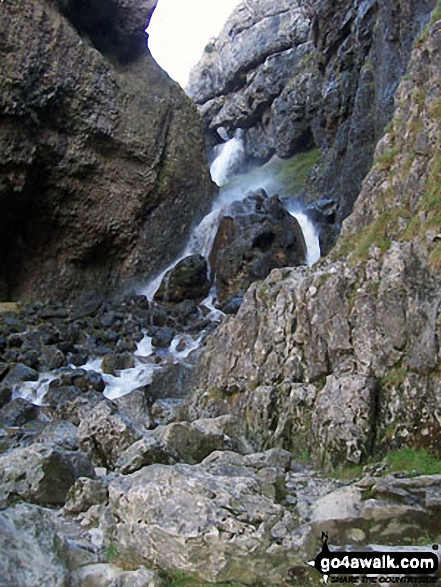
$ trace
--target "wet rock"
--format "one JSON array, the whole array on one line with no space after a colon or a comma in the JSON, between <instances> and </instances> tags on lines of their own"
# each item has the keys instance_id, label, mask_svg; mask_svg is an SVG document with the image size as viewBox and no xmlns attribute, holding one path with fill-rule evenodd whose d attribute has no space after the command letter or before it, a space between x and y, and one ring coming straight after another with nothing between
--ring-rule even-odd
<instances>
[{"instance_id":1,"label":"wet rock","mask_svg":"<svg viewBox=\"0 0 441 587\"><path fill-rule=\"evenodd\" d=\"M153 373L152 380L146 388L153 404L157 399L182 398L186 396L191 388L192 380L192 375L191 360L186 363L178 362L179 363L171 362L166 364L162 364L160 369Z\"/></svg>"},{"instance_id":2,"label":"wet rock","mask_svg":"<svg viewBox=\"0 0 441 587\"><path fill-rule=\"evenodd\" d=\"M70 451L74 451L79 449L78 434L77 427L69 421L55 421L47 424L42 432L37 436L36 440L37 442L61 448Z\"/></svg>"},{"instance_id":3,"label":"wet rock","mask_svg":"<svg viewBox=\"0 0 441 587\"><path fill-rule=\"evenodd\" d=\"M192 299L200 301L204 299L208 294L210 289L210 283L208 277L208 267L205 258L200 255L192 255L181 260L174 268L167 272L163 279L160 287L154 296L154 300L165 303L178 303L188 299Z\"/></svg>"},{"instance_id":4,"label":"wet rock","mask_svg":"<svg viewBox=\"0 0 441 587\"><path fill-rule=\"evenodd\" d=\"M263 190L259 190L242 201L233 203L221 221L215 238L210 256L210 264L214 273L218 299L222 303L234 297L240 297L254 281L261 280L268 276L271 270L278 267L293 266L304 264L306 259L306 247L302 231L297 221L286 211L278 197L269 198Z\"/></svg>"},{"instance_id":5,"label":"wet rock","mask_svg":"<svg viewBox=\"0 0 441 587\"><path fill-rule=\"evenodd\" d=\"M21 363L18 363L10 369L8 373L2 382L3 385L10 387L17 385L25 381L37 381L39 376L38 372L31 368Z\"/></svg>"},{"instance_id":6,"label":"wet rock","mask_svg":"<svg viewBox=\"0 0 441 587\"><path fill-rule=\"evenodd\" d=\"M134 359L132 355L128 353L120 353L122 354L113 353L113 354L104 356L103 358L101 367L104 373L114 375L116 374L116 371L120 371L126 369L134 367Z\"/></svg>"},{"instance_id":7,"label":"wet rock","mask_svg":"<svg viewBox=\"0 0 441 587\"><path fill-rule=\"evenodd\" d=\"M10 587L37 587L43 585L49 585L53 587L65 587L69 582L69 572L67 567L65 553L66 545L57 524L56 517L53 511L34 505L22 503L0 512L0 550L2 554L0 558L0 575L2 583Z\"/></svg>"},{"instance_id":8,"label":"wet rock","mask_svg":"<svg viewBox=\"0 0 441 587\"><path fill-rule=\"evenodd\" d=\"M181 399L173 399L169 398L164 400L158 399L152 404L150 412L153 419L156 425L164 425L169 424L173 422L177 419L180 405L181 405L182 401Z\"/></svg>"},{"instance_id":9,"label":"wet rock","mask_svg":"<svg viewBox=\"0 0 441 587\"><path fill-rule=\"evenodd\" d=\"M67 360L65 355L60 349L53 345L49 346L46 346L41 349L39 356L39 363L44 366L44 370L50 371L58 369L67 365Z\"/></svg>"},{"instance_id":10,"label":"wet rock","mask_svg":"<svg viewBox=\"0 0 441 587\"><path fill-rule=\"evenodd\" d=\"M178 323L183 324L195 318L199 315L199 309L196 300L192 299L186 299L169 307L169 310L175 318Z\"/></svg>"},{"instance_id":11,"label":"wet rock","mask_svg":"<svg viewBox=\"0 0 441 587\"><path fill-rule=\"evenodd\" d=\"M61 386L74 386L82 392L93 390L100 392L104 391L105 387L105 383L101 375L96 372L78 368L79 369L71 369L64 371L61 375ZM52 386L52 387L56 386L55 381Z\"/></svg>"},{"instance_id":12,"label":"wet rock","mask_svg":"<svg viewBox=\"0 0 441 587\"><path fill-rule=\"evenodd\" d=\"M2 380L8 372L9 370L9 365L6 363L0 362L0 381L2 381Z\"/></svg>"},{"instance_id":13,"label":"wet rock","mask_svg":"<svg viewBox=\"0 0 441 587\"><path fill-rule=\"evenodd\" d=\"M0 386L0 409L4 407L11 399L12 397L12 392L10 388L2 386Z\"/></svg>"},{"instance_id":14,"label":"wet rock","mask_svg":"<svg viewBox=\"0 0 441 587\"><path fill-rule=\"evenodd\" d=\"M242 297L232 296L223 304L222 309L223 307L223 312L228 315L236 315L239 310L242 303L243 299Z\"/></svg>"},{"instance_id":15,"label":"wet rock","mask_svg":"<svg viewBox=\"0 0 441 587\"><path fill-rule=\"evenodd\" d=\"M80 446L91 458L96 466L105 467L111 469L115 467L119 457L127 448L142 437L142 433L125 417L117 413L117 408L109 402L101 402L86 415L79 424L78 435Z\"/></svg>"},{"instance_id":16,"label":"wet rock","mask_svg":"<svg viewBox=\"0 0 441 587\"><path fill-rule=\"evenodd\" d=\"M118 471L125 475L135 472L145 467L156 463L169 465L174 464L179 460L178 455L168 446L151 433L133 444L120 455L116 465Z\"/></svg>"},{"instance_id":17,"label":"wet rock","mask_svg":"<svg viewBox=\"0 0 441 587\"><path fill-rule=\"evenodd\" d=\"M66 496L66 502L64 507L64 511L70 514L77 514L81 512L85 512L91 507L98 504L106 504L108 497L108 489L106 483L100 479L92 479L84 477L79 477L69 490Z\"/></svg>"},{"instance_id":18,"label":"wet rock","mask_svg":"<svg viewBox=\"0 0 441 587\"><path fill-rule=\"evenodd\" d=\"M56 418L69 421L77 427L83 418L88 416L93 408L103 401L103 395L95 391L79 392L78 388L71 386L51 386L50 384L49 389L44 398L44 405L48 407L50 411Z\"/></svg>"},{"instance_id":19,"label":"wet rock","mask_svg":"<svg viewBox=\"0 0 441 587\"><path fill-rule=\"evenodd\" d=\"M40 410L36 405L21 398L15 398L0 409L0 425L4 427L20 427L37 418Z\"/></svg>"},{"instance_id":20,"label":"wet rock","mask_svg":"<svg viewBox=\"0 0 441 587\"><path fill-rule=\"evenodd\" d=\"M28 447L19 448L0 456L0 474L2 481L0 485L0 501L4 505L17 498L35 503L58 505L64 504L67 492L77 478L85 476L91 478L95 477L94 469L88 457L82 452L67 451L48 445L36 443Z\"/></svg>"},{"instance_id":21,"label":"wet rock","mask_svg":"<svg viewBox=\"0 0 441 587\"><path fill-rule=\"evenodd\" d=\"M159 348L168 348L173 340L176 334L176 329L168 327L163 327L158 330L152 337L152 346Z\"/></svg>"}]
</instances>

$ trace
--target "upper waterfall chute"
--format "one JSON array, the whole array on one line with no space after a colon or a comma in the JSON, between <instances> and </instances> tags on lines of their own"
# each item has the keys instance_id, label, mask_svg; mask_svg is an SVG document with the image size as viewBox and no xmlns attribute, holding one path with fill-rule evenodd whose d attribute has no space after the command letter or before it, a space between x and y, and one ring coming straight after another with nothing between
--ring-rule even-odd
<instances>
[{"instance_id":1,"label":"upper waterfall chute","mask_svg":"<svg viewBox=\"0 0 441 587\"><path fill-rule=\"evenodd\" d=\"M224 143L214 148L216 156L210 168L212 178L220 188L219 195L213 203L212 209L194 229L185 247L177 259L141 289L139 293L146 295L149 300L153 299L166 274L185 258L194 255L201 255L207 260L210 279L215 277L211 274L210 259L210 254L222 217L226 212L231 213L231 205L246 198L251 191L263 186L270 196L280 193L271 168L264 166L247 173L241 174L244 168L245 158L244 138L242 129L237 129L233 138L229 139L224 129L218 129L219 135L225 139ZM292 198L282 197L282 202L286 210L297 219L304 236L307 252L306 262L310 267L320 259L321 254L317 227L306 214L299 202L292 204Z\"/></svg>"},{"instance_id":2,"label":"upper waterfall chute","mask_svg":"<svg viewBox=\"0 0 441 587\"><path fill-rule=\"evenodd\" d=\"M306 261L308 266L312 266L320 259L321 255L320 245L318 233L313 223L304 212L294 209L292 210L287 208L288 212L297 220L302 230L305 241L307 252L307 257Z\"/></svg>"},{"instance_id":3,"label":"upper waterfall chute","mask_svg":"<svg viewBox=\"0 0 441 587\"><path fill-rule=\"evenodd\" d=\"M216 184L220 187L225 185L232 177L238 173L243 164L245 158L245 154L242 129L237 129L233 138L222 144L215 147L215 152L216 156L210 168L211 177Z\"/></svg>"}]
</instances>

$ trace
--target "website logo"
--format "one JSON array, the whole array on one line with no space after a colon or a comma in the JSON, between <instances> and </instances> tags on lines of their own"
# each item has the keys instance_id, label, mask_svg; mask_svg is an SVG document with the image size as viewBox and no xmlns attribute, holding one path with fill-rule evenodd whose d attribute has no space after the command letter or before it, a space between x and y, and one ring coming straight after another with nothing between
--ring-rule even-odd
<instances>
[{"instance_id":1,"label":"website logo","mask_svg":"<svg viewBox=\"0 0 441 587\"><path fill-rule=\"evenodd\" d=\"M328 546L328 535L322 531L322 549L315 559L307 563L323 575L323 584L327 585L331 575L356 575L360 576L369 574L382 575L432 575L438 571L439 563L437 554L427 551L385 551L355 552L331 551ZM438 550L438 545L433 545L432 550Z\"/></svg>"}]
</instances>

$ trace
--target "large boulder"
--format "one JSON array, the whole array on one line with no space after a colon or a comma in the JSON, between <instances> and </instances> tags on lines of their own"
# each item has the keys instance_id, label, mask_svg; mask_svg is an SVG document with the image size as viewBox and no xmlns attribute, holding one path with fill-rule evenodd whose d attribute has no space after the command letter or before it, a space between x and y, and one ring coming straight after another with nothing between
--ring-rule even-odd
<instances>
[{"instance_id":1,"label":"large boulder","mask_svg":"<svg viewBox=\"0 0 441 587\"><path fill-rule=\"evenodd\" d=\"M296 549L292 548L289 532L295 528L295 517L265 494L266 481L253 473L253 469L245 466L237 454L221 467L217 461L208 461L205 466L174 465L153 465L133 474L113 481L109 488L110 507L114 517L113 528L109 527L109 539L117 541L122 555L126 552L140 561L153 561L163 569L187 572L209 582L222 582L233 581L245 584L255 584L262 581L269 585L282 584L287 577L290 567L299 560Z\"/></svg>"},{"instance_id":2,"label":"large boulder","mask_svg":"<svg viewBox=\"0 0 441 587\"><path fill-rule=\"evenodd\" d=\"M157 292L154 297L155 301L166 303L178 303L188 299L193 299L201 301L208 295L210 288L210 282L208 276L208 266L205 258L200 255L192 255L183 259L172 269L166 273Z\"/></svg>"},{"instance_id":3,"label":"large boulder","mask_svg":"<svg viewBox=\"0 0 441 587\"><path fill-rule=\"evenodd\" d=\"M72 574L72 587L113 587L114 585L120 587L162 587L164 583L156 573L143 567L135 570L123 570L114 564L97 563L97 564L88 565L76 570Z\"/></svg>"},{"instance_id":4,"label":"large boulder","mask_svg":"<svg viewBox=\"0 0 441 587\"><path fill-rule=\"evenodd\" d=\"M92 459L96 466L105 467L112 469L114 468L120 455L130 446L137 441L141 439L142 435L141 431L126 417L119 414L116 406L108 402L101 402L89 412L88 416L83 419L80 424L78 430L78 437L80 446Z\"/></svg>"},{"instance_id":5,"label":"large boulder","mask_svg":"<svg viewBox=\"0 0 441 587\"><path fill-rule=\"evenodd\" d=\"M95 478L95 472L91 462L85 454L79 451L68 451L48 445L35 443L29 447L19 448L0 456L0 503L4 505L17 498L34 503L60 505L64 504L67 492L79 477Z\"/></svg>"},{"instance_id":6,"label":"large boulder","mask_svg":"<svg viewBox=\"0 0 441 587\"><path fill-rule=\"evenodd\" d=\"M50 510L38 506L27 504L20 504L0 512L0 584L9 587L38 587L42 585L49 587L67 587L70 583L65 553L66 545L60 534L54 513Z\"/></svg>"},{"instance_id":7,"label":"large boulder","mask_svg":"<svg viewBox=\"0 0 441 587\"><path fill-rule=\"evenodd\" d=\"M224 435L219 432L200 428L195 424L190 424L186 422L175 422L158 428L156 433L161 441L174 452L179 456L182 461L192 464L198 463L215 451L224 449Z\"/></svg>"},{"instance_id":8,"label":"large boulder","mask_svg":"<svg viewBox=\"0 0 441 587\"><path fill-rule=\"evenodd\" d=\"M237 296L243 296L251 283L266 278L273 268L302 265L306 262L306 246L302 231L296 219L288 213L277 196L269 198L264 190L259 190L243 200L232 204L222 218L215 238L210 256L210 264L215 277L218 298L221 304Z\"/></svg>"},{"instance_id":9,"label":"large boulder","mask_svg":"<svg viewBox=\"0 0 441 587\"><path fill-rule=\"evenodd\" d=\"M42 1L37 6L30 0L4 4L0 18L5 35L1 46L0 75L2 89L0 139L2 158L0 169L0 203L2 211L0 223L0 287L2 296L65 298L93 290L98 297L142 281L176 256L189 234L196 209L201 216L210 204L212 186L205 160L203 133L196 109L180 88L159 68L146 49L144 31L156 4L156 0L113 0L110 4L96 0L85 4L75 0Z\"/></svg>"},{"instance_id":10,"label":"large boulder","mask_svg":"<svg viewBox=\"0 0 441 587\"><path fill-rule=\"evenodd\" d=\"M382 478L365 477L354 484L341 488L322 497L313 504L311 514L311 526L319 532L324 526L335 544L346 544L351 542L402 545L410 541L415 542L429 536L435 537L439 535L436 519L439 514L441 506L440 492L441 486L441 475L428 475L400 479L393 476ZM433 543L426 538L425 542Z\"/></svg>"}]
</instances>

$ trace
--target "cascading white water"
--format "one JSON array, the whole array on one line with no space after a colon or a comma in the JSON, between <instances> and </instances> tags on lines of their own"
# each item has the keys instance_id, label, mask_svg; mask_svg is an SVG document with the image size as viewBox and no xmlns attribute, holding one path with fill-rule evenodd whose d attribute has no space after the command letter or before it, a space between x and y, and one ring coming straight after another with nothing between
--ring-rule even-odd
<instances>
[{"instance_id":1,"label":"cascading white water","mask_svg":"<svg viewBox=\"0 0 441 587\"><path fill-rule=\"evenodd\" d=\"M151 301L159 288L166 273L175 267L185 257L196 254L200 254L208 260L223 211L231 203L237 198L238 194L230 190L225 190L220 192L219 196L213 204L212 211L204 217L197 227L193 231L187 244L181 254L167 267L147 284L141 288L138 293L144 295ZM213 181L220 187L230 179L239 168L243 161L244 155L243 132L238 128L233 138L216 148L218 153L211 166L210 171ZM245 194L241 192L239 197L244 198Z\"/></svg>"},{"instance_id":2,"label":"cascading white water","mask_svg":"<svg viewBox=\"0 0 441 587\"><path fill-rule=\"evenodd\" d=\"M212 210L195 229L181 255L168 267L141 289L139 292L151 300L159 287L165 274L181 260L189 255L200 254L208 259L220 221L224 212L233 202L245 199L248 194L246 188L246 176L242 176L240 189L231 186L222 188L218 197L213 204ZM143 385L150 384L155 371L161 368L159 365L142 360L153 353L151 338L146 335L137 346L134 368L121 371L117 377L103 373L101 366L102 359L91 359L82 367L101 374L106 384L104 395L111 400L120 397ZM211 167L213 179L221 186L230 179L243 161L244 151L242 134L238 133L223 145ZM293 205L286 208L298 221L304 234L307 250L307 263L312 266L320 257L320 250L318 236L314 226L305 213ZM58 376L51 373L43 373L37 382L28 382L20 387L20 396L41 405L48 390L49 383ZM174 362L184 361L188 355L200 345L203 335L203 334L195 341L187 335L176 335L168 351ZM219 321L224 317L223 313L215 308L214 303L216 292L214 286L209 295L202 303L208 309L213 320ZM176 350L184 342L184 350ZM250 189L258 186L250 184Z\"/></svg>"},{"instance_id":3,"label":"cascading white water","mask_svg":"<svg viewBox=\"0 0 441 587\"><path fill-rule=\"evenodd\" d=\"M233 138L215 148L216 157L213 162L210 168L211 177L218 186L223 186L236 174L237 174L244 160L243 130L237 129Z\"/></svg>"},{"instance_id":4,"label":"cascading white water","mask_svg":"<svg viewBox=\"0 0 441 587\"><path fill-rule=\"evenodd\" d=\"M210 168L212 178L221 189L219 194L213 205L212 210L200 223L194 230L185 248L177 259L173 262L145 286L140 289L139 293L145 295L148 299L152 300L166 273L173 268L185 257L196 254L200 254L208 260L220 221L224 212L233 202L242 200L247 197L246 180L247 175L241 176L241 189L224 185L236 175L244 160L244 152L243 131L238 129L233 138L215 148L217 155ZM307 249L307 264L311 266L318 261L321 255L318 234L313 224L304 212L300 211L298 206L294 209L287 208L288 212L298 220L304 236ZM271 178L264 174L258 176L258 184L254 185L257 177L253 177L253 183L250 188L256 188L263 183L271 184ZM206 301L210 305L209 299L213 300L213 291ZM219 129L219 134L227 139L226 134L222 135L222 129Z\"/></svg>"},{"instance_id":5,"label":"cascading white water","mask_svg":"<svg viewBox=\"0 0 441 587\"><path fill-rule=\"evenodd\" d=\"M307 216L307 215L302 212L288 209L288 212L295 218L296 218L302 230L305 241L307 252L307 257L306 261L309 267L311 266L319 260L321 255L319 239L317 231L314 225Z\"/></svg>"}]
</instances>

